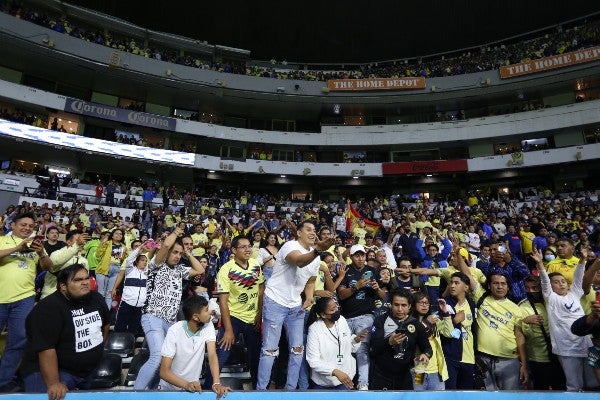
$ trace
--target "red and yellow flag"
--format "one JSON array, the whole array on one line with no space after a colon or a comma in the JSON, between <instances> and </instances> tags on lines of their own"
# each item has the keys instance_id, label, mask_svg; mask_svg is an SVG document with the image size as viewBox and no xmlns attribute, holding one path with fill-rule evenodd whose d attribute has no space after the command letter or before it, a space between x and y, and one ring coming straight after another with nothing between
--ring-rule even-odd
<instances>
[{"instance_id":1,"label":"red and yellow flag","mask_svg":"<svg viewBox=\"0 0 600 400\"><path fill-rule=\"evenodd\" d=\"M355 209L352 204L348 203L348 208L346 218L347 232L352 233L354 228L358 223L358 219L364 219L365 225L364 229L375 237L377 232L381 225L378 223L362 216L360 212Z\"/></svg>"}]
</instances>

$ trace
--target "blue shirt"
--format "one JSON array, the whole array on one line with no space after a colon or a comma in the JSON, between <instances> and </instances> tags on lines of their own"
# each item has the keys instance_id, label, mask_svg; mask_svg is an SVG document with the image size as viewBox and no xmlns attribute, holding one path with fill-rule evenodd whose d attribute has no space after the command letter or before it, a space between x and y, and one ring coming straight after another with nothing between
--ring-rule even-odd
<instances>
[{"instance_id":1,"label":"blue shirt","mask_svg":"<svg viewBox=\"0 0 600 400\"><path fill-rule=\"evenodd\" d=\"M537 248L538 250L543 251L547 246L547 238L542 236L536 236L532 242L532 244L533 248Z\"/></svg>"},{"instance_id":2,"label":"blue shirt","mask_svg":"<svg viewBox=\"0 0 600 400\"><path fill-rule=\"evenodd\" d=\"M508 277L509 292L507 297L512 301L518 304L519 302L527 297L523 279L530 274L528 267L520 261L514 258L503 267L497 264L481 265L482 273L483 271L487 278L491 273L500 273Z\"/></svg>"},{"instance_id":3,"label":"blue shirt","mask_svg":"<svg viewBox=\"0 0 600 400\"><path fill-rule=\"evenodd\" d=\"M521 241L518 234L517 233L511 234L512 233L508 233L504 236L503 240L508 242L509 249L512 254L518 254L518 255L522 254Z\"/></svg>"}]
</instances>

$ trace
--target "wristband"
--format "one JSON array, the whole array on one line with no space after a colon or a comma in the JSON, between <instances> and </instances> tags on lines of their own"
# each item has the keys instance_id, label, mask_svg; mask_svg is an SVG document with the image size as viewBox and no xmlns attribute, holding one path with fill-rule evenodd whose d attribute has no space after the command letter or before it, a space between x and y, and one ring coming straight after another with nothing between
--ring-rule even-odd
<instances>
[{"instance_id":1,"label":"wristband","mask_svg":"<svg viewBox=\"0 0 600 400\"><path fill-rule=\"evenodd\" d=\"M320 256L321 254L321 252L316 249L315 247L313 250L313 252L316 256Z\"/></svg>"},{"instance_id":2,"label":"wristband","mask_svg":"<svg viewBox=\"0 0 600 400\"><path fill-rule=\"evenodd\" d=\"M220 382L216 382L212 384L211 388L214 390L215 385L221 385Z\"/></svg>"}]
</instances>

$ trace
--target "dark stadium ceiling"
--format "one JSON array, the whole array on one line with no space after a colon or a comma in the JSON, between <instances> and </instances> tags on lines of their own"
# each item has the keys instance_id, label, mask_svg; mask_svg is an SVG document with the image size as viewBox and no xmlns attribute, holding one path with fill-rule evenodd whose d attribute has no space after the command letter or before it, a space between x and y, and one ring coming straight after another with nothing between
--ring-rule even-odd
<instances>
[{"instance_id":1,"label":"dark stadium ceiling","mask_svg":"<svg viewBox=\"0 0 600 400\"><path fill-rule=\"evenodd\" d=\"M589 0L423 0L416 1L398 0L375 0L369 1L341 0L252 1L244 0L211 1L105 0L69 0L65 2L97 10L120 18L149 29L179 34L213 44L251 50L251 59L310 63L365 62L412 57L477 46L543 28L600 11L600 2Z\"/></svg>"}]
</instances>

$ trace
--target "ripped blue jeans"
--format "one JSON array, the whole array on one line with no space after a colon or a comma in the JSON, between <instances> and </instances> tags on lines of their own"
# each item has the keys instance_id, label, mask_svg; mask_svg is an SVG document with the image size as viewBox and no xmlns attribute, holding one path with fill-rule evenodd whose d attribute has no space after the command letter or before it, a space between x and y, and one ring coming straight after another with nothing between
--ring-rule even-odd
<instances>
[{"instance_id":1,"label":"ripped blue jeans","mask_svg":"<svg viewBox=\"0 0 600 400\"><path fill-rule=\"evenodd\" d=\"M258 375L257 390L266 390L269 385L273 364L275 359L279 353L279 342L281 335L282 327L285 327L287 337L290 348L290 352L285 390L295 390L297 386L300 368L302 362L304 349L303 342L304 317L305 311L301 309L301 306L290 308L280 305L265 295L263 303L263 340L259 364Z\"/></svg>"}]
</instances>

